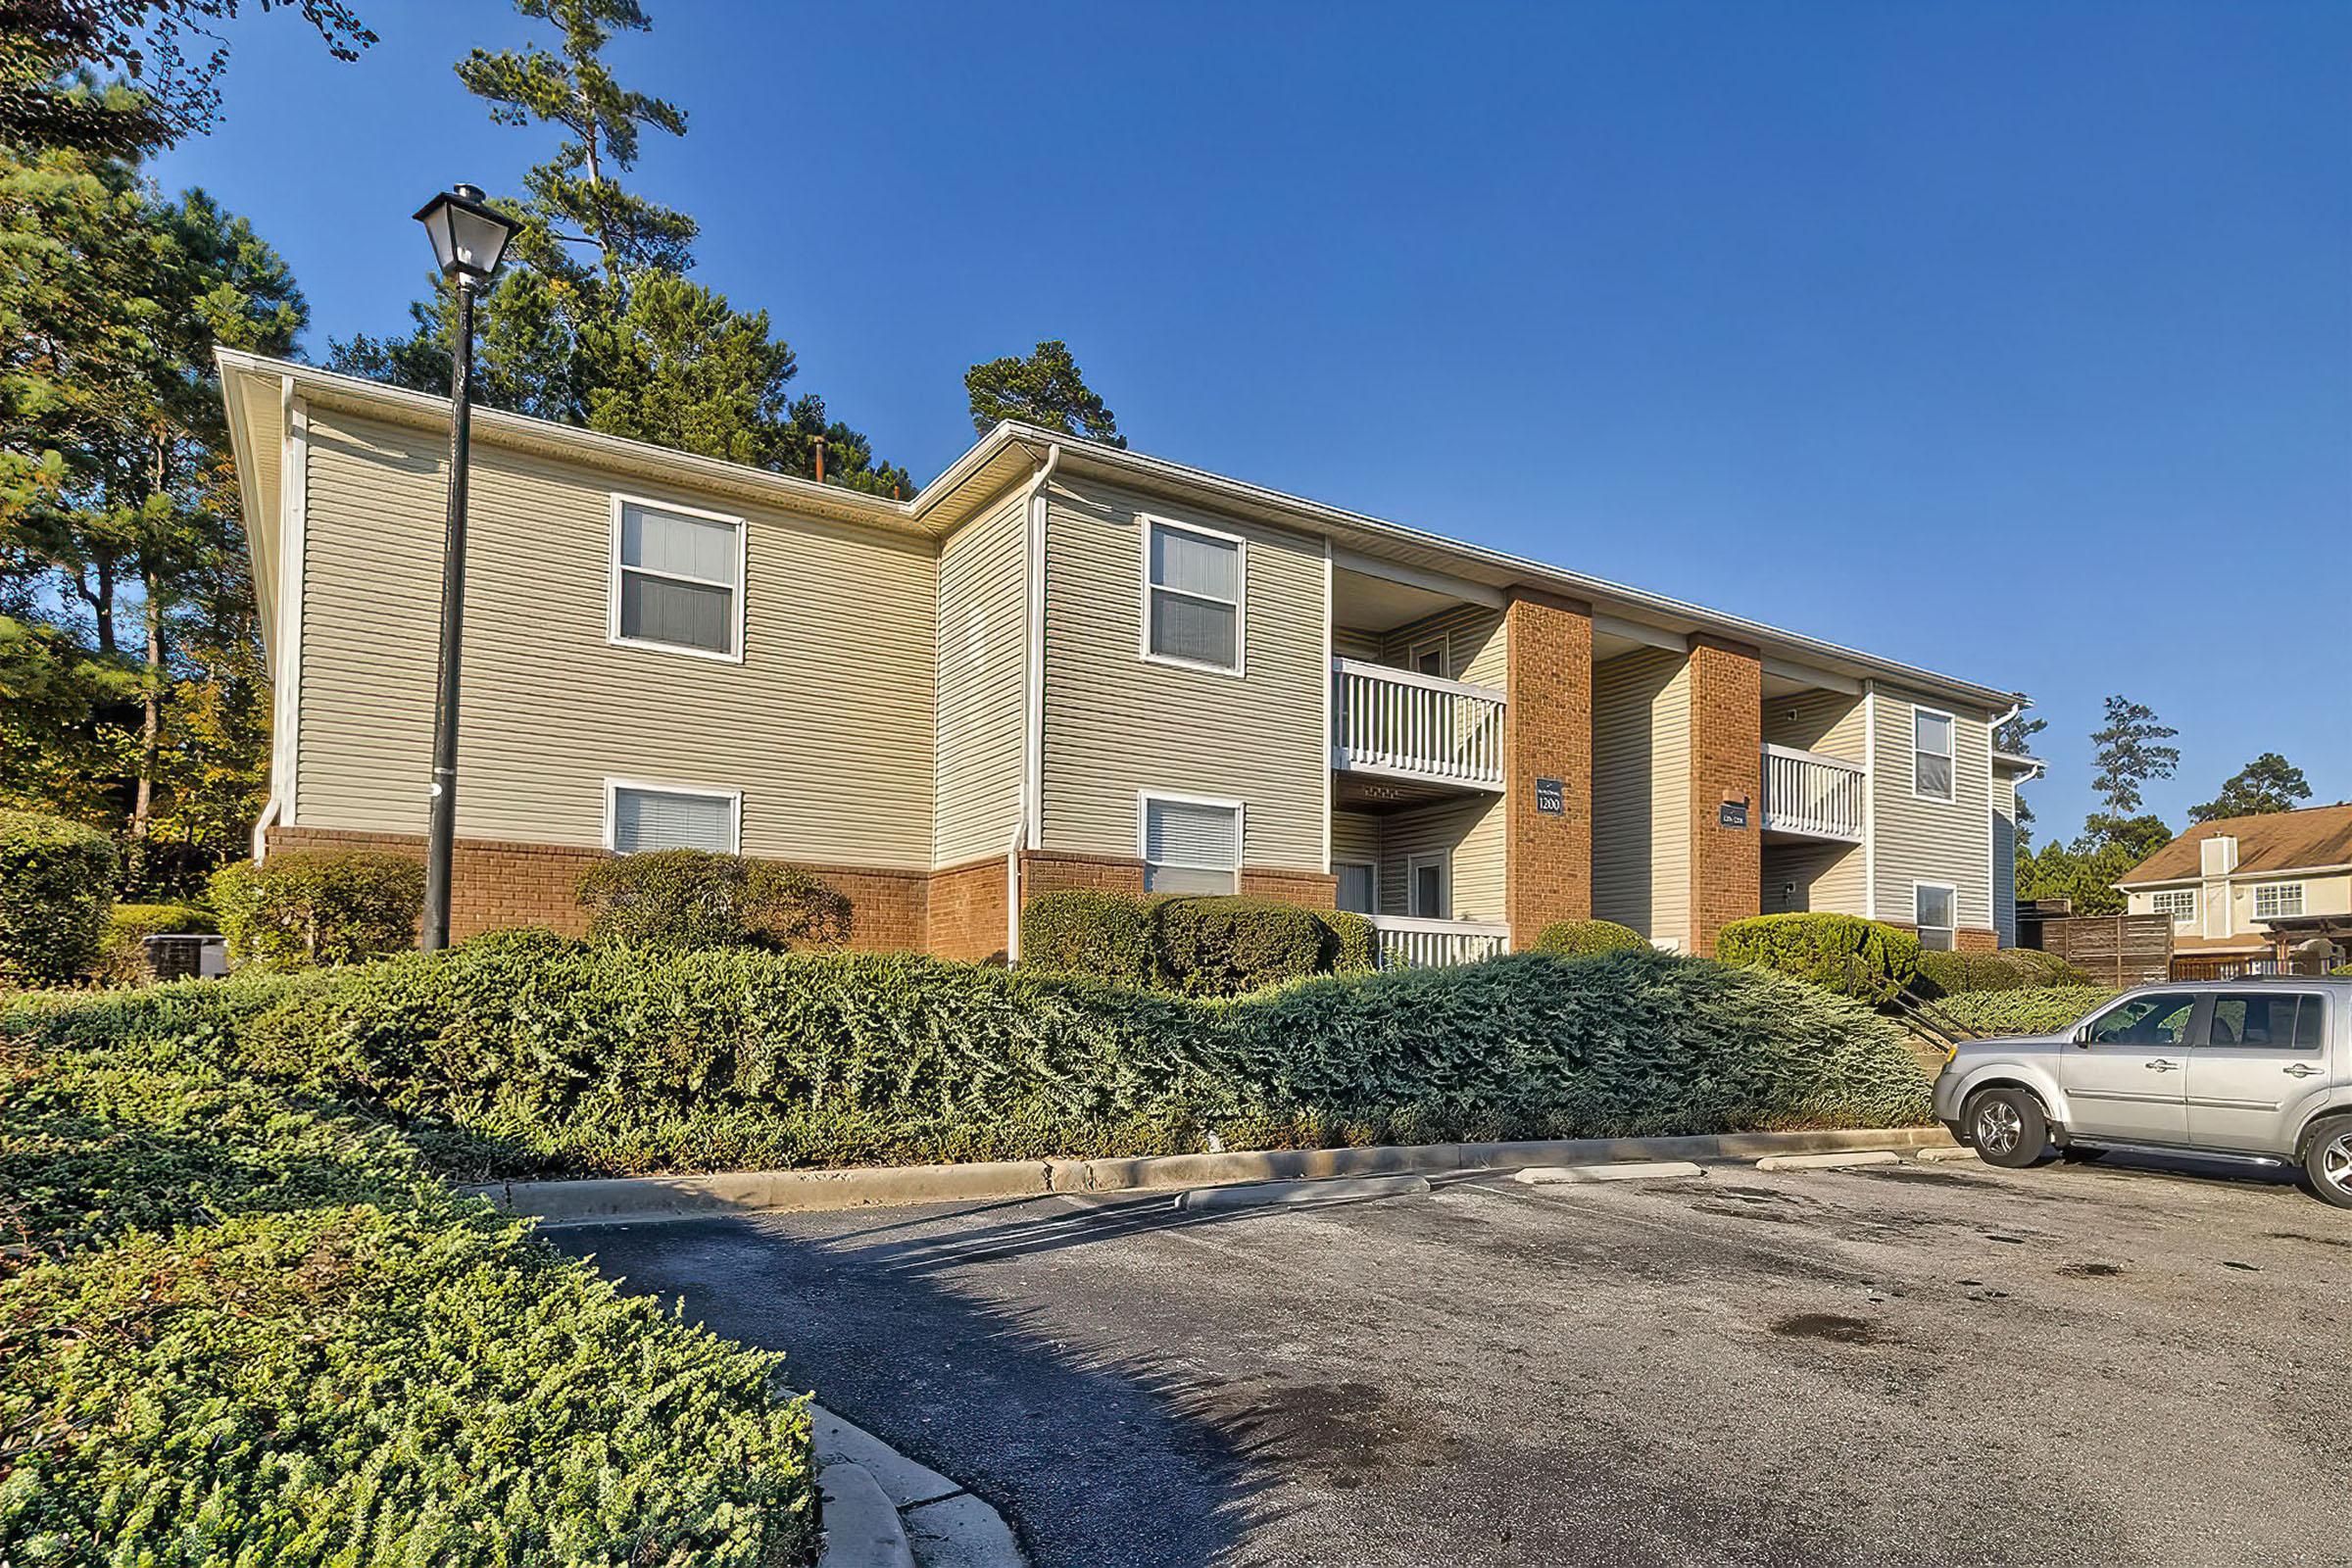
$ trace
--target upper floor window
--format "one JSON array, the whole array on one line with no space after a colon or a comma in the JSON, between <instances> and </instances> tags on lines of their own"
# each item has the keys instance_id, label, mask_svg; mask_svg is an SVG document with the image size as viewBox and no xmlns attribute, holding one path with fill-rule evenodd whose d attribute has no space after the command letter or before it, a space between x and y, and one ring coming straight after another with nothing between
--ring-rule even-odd
<instances>
[{"instance_id":1,"label":"upper floor window","mask_svg":"<svg viewBox=\"0 0 2352 1568\"><path fill-rule=\"evenodd\" d=\"M1945 802L1954 801L1954 720L1951 714L1925 709L1914 708L1914 792L1918 797Z\"/></svg>"},{"instance_id":2,"label":"upper floor window","mask_svg":"<svg viewBox=\"0 0 2352 1568\"><path fill-rule=\"evenodd\" d=\"M612 555L611 639L616 643L659 647L703 657L740 661L742 657L744 524L740 518L614 497Z\"/></svg>"},{"instance_id":3,"label":"upper floor window","mask_svg":"<svg viewBox=\"0 0 2352 1568\"><path fill-rule=\"evenodd\" d=\"M737 853L740 840L740 795L736 792L634 783L620 780L607 780L607 846L622 855L668 849L695 849L726 854Z\"/></svg>"},{"instance_id":4,"label":"upper floor window","mask_svg":"<svg viewBox=\"0 0 2352 1568\"><path fill-rule=\"evenodd\" d=\"M2253 917L2258 920L2297 916L2304 912L2304 884L2295 882L2257 885L2253 891Z\"/></svg>"},{"instance_id":5,"label":"upper floor window","mask_svg":"<svg viewBox=\"0 0 2352 1568\"><path fill-rule=\"evenodd\" d=\"M2176 924L2184 925L2193 923L2197 916L2197 895L2194 889L2176 889L2159 891L2151 895L2151 912L2169 915Z\"/></svg>"},{"instance_id":6,"label":"upper floor window","mask_svg":"<svg viewBox=\"0 0 2352 1568\"><path fill-rule=\"evenodd\" d=\"M1146 795L1139 802L1141 857L1146 863L1145 891L1158 893L1229 894L1237 892L1242 844L1242 804L1235 801Z\"/></svg>"},{"instance_id":7,"label":"upper floor window","mask_svg":"<svg viewBox=\"0 0 2352 1568\"><path fill-rule=\"evenodd\" d=\"M1239 674L1242 670L1246 548L1242 538L1189 525L1147 519L1144 651L1145 657Z\"/></svg>"}]
</instances>

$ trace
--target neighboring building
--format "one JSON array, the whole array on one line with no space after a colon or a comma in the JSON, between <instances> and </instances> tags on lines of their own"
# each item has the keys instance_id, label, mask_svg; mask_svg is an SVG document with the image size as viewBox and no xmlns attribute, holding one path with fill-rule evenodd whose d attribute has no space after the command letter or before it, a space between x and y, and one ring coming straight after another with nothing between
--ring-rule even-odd
<instances>
[{"instance_id":1,"label":"neighboring building","mask_svg":"<svg viewBox=\"0 0 2352 1568\"><path fill-rule=\"evenodd\" d=\"M2128 897L2129 912L2171 915L2177 954L2217 957L2313 957L2338 963L2352 947L2352 803L2290 811L2219 819L2195 825L2113 884ZM2317 942L2331 945L2329 954L2306 949Z\"/></svg>"},{"instance_id":2,"label":"neighboring building","mask_svg":"<svg viewBox=\"0 0 2352 1568\"><path fill-rule=\"evenodd\" d=\"M1013 425L998 426L912 500L894 501L482 409L475 416L462 690L455 931L524 922L576 925L570 891L581 866L610 852L690 844L810 864L852 897L858 943L984 958L1009 950L1019 900L1054 887L1240 891L1375 913L1391 956L1442 961L1529 943L1549 920L1600 915L1672 948L1709 950L1722 923L1766 909L1837 909L1917 926L1932 946L1992 946L2012 930L2014 780L2031 762L1995 754L1990 733L2019 696L1130 452ZM256 849L335 842L419 849L427 785L448 425L447 402L284 363L223 353L225 395L276 696L272 794Z\"/></svg>"}]
</instances>

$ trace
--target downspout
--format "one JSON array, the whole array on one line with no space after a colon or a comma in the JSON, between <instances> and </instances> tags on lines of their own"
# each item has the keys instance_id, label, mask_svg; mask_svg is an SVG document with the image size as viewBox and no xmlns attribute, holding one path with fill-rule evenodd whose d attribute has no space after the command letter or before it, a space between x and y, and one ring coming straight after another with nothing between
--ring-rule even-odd
<instances>
[{"instance_id":1,"label":"downspout","mask_svg":"<svg viewBox=\"0 0 2352 1568\"><path fill-rule=\"evenodd\" d=\"M1007 853L1006 955L1016 964L1020 958L1019 920L1023 899L1020 860L1023 848L1036 849L1042 839L1042 776L1043 766L1046 542L1046 491L1061 460L1062 446L1053 443L1029 485L1023 499L1026 554L1025 620L1027 635L1025 730L1019 817Z\"/></svg>"},{"instance_id":2,"label":"downspout","mask_svg":"<svg viewBox=\"0 0 2352 1568\"><path fill-rule=\"evenodd\" d=\"M1997 812L1995 802L1997 775L1996 752L1998 731L2022 712L2025 703L2021 697L2008 710L1989 721L1987 732L1987 772L1986 835L1987 855L1987 916L1994 929L1996 946L2004 940L1998 917L1997 889L2000 877L1998 858ZM2013 869L2011 878L2012 913L2006 939L2013 947L2016 933L2016 889ZM1955 907L1953 919L1958 920L1958 912Z\"/></svg>"},{"instance_id":3,"label":"downspout","mask_svg":"<svg viewBox=\"0 0 2352 1568\"><path fill-rule=\"evenodd\" d=\"M1878 717L1875 680L1865 679L1863 683L1866 768L1864 809L1865 885L1864 918L1876 920L1877 915L1878 890L1876 818L1879 776Z\"/></svg>"}]
</instances>

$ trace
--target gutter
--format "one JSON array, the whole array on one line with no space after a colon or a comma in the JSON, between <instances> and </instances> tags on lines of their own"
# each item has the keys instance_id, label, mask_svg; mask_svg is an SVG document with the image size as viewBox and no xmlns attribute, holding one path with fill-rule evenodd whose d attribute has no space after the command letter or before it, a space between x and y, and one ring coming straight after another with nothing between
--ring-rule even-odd
<instances>
[{"instance_id":1,"label":"gutter","mask_svg":"<svg viewBox=\"0 0 2352 1568\"><path fill-rule=\"evenodd\" d=\"M1047 490L1062 459L1062 445L1054 442L1025 491L1022 504L1027 569L1024 602L1027 641L1024 749L1019 819L1008 856L1007 956L1013 962L1019 959L1019 853L1023 845L1035 849L1042 840L1042 789L1044 727L1044 689Z\"/></svg>"}]
</instances>

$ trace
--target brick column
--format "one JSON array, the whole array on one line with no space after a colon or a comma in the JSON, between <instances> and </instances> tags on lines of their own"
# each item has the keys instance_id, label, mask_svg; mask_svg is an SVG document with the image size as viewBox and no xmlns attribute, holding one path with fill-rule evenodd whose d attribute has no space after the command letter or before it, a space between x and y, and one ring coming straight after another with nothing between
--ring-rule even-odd
<instances>
[{"instance_id":1,"label":"brick column","mask_svg":"<svg viewBox=\"0 0 2352 1568\"><path fill-rule=\"evenodd\" d=\"M1759 651L1701 633L1690 638L1689 666L1690 702L1690 938L1692 952L1710 956L1722 925L1760 912L1762 781L1761 776L1761 671ZM1723 823L1726 806L1742 806L1745 825L1735 827Z\"/></svg>"},{"instance_id":2,"label":"brick column","mask_svg":"<svg viewBox=\"0 0 2352 1568\"><path fill-rule=\"evenodd\" d=\"M1590 606L1529 590L1516 590L1506 604L1507 704L1505 718L1505 913L1514 949L1530 948L1544 925L1557 920L1590 918L1592 907L1592 632ZM1539 809L1537 779L1557 780L1561 786L1560 811Z\"/></svg>"}]
</instances>

